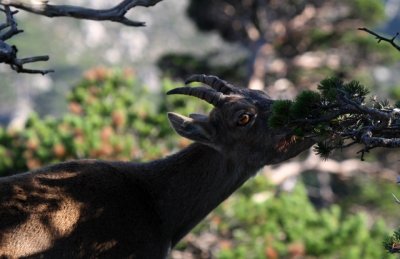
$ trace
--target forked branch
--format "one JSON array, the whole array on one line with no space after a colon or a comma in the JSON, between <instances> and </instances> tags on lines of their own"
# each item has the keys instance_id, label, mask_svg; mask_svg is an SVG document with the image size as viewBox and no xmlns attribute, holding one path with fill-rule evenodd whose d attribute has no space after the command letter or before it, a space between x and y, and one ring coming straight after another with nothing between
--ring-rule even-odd
<instances>
[{"instance_id":1,"label":"forked branch","mask_svg":"<svg viewBox=\"0 0 400 259\"><path fill-rule=\"evenodd\" d=\"M6 22L0 25L0 63L10 64L11 68L19 73L39 73L43 75L54 71L52 70L47 70L29 69L24 67L24 64L41 61L46 61L50 58L47 56L37 56L26 58L17 58L17 47L4 42L22 31L18 29L15 21L14 16L18 11L11 11L10 7L24 10L32 13L49 17L70 17L80 19L84 19L100 21L111 21L120 23L129 26L144 26L145 23L129 19L125 16L128 11L137 6L150 7L163 0L124 0L110 9L94 9L70 5L49 5L47 0L0 0L0 4L5 8L0 9L6 16Z\"/></svg>"},{"instance_id":2,"label":"forked branch","mask_svg":"<svg viewBox=\"0 0 400 259\"><path fill-rule=\"evenodd\" d=\"M18 53L17 47L13 45L10 45L5 41L20 33L24 31L17 28L17 24L13 16L19 11L12 11L9 6L4 6L4 9L0 9L0 11L5 13L6 18L6 22L4 24L0 24L0 63L4 63L9 65L14 70L19 73L29 73L33 74L38 73L43 75L54 71L52 70L47 70L29 69L24 67L25 64L35 62L42 61L46 61L50 58L47 56L37 56L25 58L17 58L17 51Z\"/></svg>"},{"instance_id":3,"label":"forked branch","mask_svg":"<svg viewBox=\"0 0 400 259\"><path fill-rule=\"evenodd\" d=\"M379 44L382 41L388 42L389 43L395 48L399 51L400 51L400 47L397 43L396 45L395 39L399 36L399 32L398 32L391 38L387 38L382 36L378 34L373 31L363 27L364 28L359 28L359 30L364 31L376 37L376 38Z\"/></svg>"},{"instance_id":4,"label":"forked branch","mask_svg":"<svg viewBox=\"0 0 400 259\"><path fill-rule=\"evenodd\" d=\"M102 21L111 21L121 23L130 26L144 26L145 22L135 21L125 17L126 13L131 9L137 6L150 7L163 0L124 0L112 8L106 9L94 9L70 5L49 5L47 0L37 0L33 1L21 0L0 0L0 4L7 6L11 6L33 13L49 17L71 17L79 19L84 19Z\"/></svg>"}]
</instances>

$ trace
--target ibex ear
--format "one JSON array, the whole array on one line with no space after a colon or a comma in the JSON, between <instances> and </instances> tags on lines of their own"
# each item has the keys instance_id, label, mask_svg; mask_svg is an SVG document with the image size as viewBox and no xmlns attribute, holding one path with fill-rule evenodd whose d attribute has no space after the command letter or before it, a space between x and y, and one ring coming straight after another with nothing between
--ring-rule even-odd
<instances>
[{"instance_id":1,"label":"ibex ear","mask_svg":"<svg viewBox=\"0 0 400 259\"><path fill-rule=\"evenodd\" d=\"M206 144L212 143L211 132L211 128L208 122L203 118L199 119L197 114L191 118L180 115L176 113L168 112L168 118L172 126L177 133L182 136L189 139Z\"/></svg>"}]
</instances>

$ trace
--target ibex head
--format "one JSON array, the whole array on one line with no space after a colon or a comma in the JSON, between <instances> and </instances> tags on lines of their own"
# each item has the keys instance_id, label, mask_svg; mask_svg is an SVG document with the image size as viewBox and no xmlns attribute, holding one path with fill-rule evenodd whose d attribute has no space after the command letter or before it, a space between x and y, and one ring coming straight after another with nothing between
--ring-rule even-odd
<instances>
[{"instance_id":1,"label":"ibex head","mask_svg":"<svg viewBox=\"0 0 400 259\"><path fill-rule=\"evenodd\" d=\"M284 141L289 136L284 132L278 132L268 127L268 117L271 111L271 105L274 101L269 98L267 94L261 91L235 87L228 83L214 76L198 75L193 75L185 83L200 82L208 86L194 87L187 86L171 90L166 94L181 94L194 96L206 101L215 107L208 116L199 114L192 114L187 117L174 113L169 113L168 116L171 123L176 132L182 136L187 138L210 146L220 151L224 154L231 155L236 159L247 160L246 162L258 164L256 166L278 162L283 158L287 159L297 154L310 146L309 144L299 150L293 147L290 148L290 155L283 150L279 150L279 141ZM293 153L293 148L298 151ZM282 155L276 154L282 152Z\"/></svg>"}]
</instances>

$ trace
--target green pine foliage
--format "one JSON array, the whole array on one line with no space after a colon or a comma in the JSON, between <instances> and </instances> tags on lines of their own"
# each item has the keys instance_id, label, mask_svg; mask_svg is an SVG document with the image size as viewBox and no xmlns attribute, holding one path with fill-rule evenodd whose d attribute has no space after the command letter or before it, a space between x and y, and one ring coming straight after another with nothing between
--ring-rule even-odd
<instances>
[{"instance_id":1,"label":"green pine foliage","mask_svg":"<svg viewBox=\"0 0 400 259\"><path fill-rule=\"evenodd\" d=\"M354 115L345 111L341 112L341 108L343 104L340 97L344 96L353 103L359 105L363 105L369 90L357 81L353 81L346 83L335 77L322 80L318 86L318 91L313 91L307 90L303 91L296 97L294 101L286 100L279 100L274 102L269 120L270 127L275 128L283 128L292 129L293 134L299 136L303 137L307 135L310 136L319 137L322 141L317 144L315 148L316 153L326 159L334 149L343 147L344 139L337 133L347 129L352 125L358 115ZM388 104L381 103L380 105L388 106ZM333 116L334 112L338 113ZM356 127L356 125L351 126Z\"/></svg>"},{"instance_id":2,"label":"green pine foliage","mask_svg":"<svg viewBox=\"0 0 400 259\"><path fill-rule=\"evenodd\" d=\"M387 236L384 241L383 244L386 250L391 253L400 253L400 229L398 229L391 235L393 236Z\"/></svg>"},{"instance_id":3,"label":"green pine foliage","mask_svg":"<svg viewBox=\"0 0 400 259\"><path fill-rule=\"evenodd\" d=\"M318 155L324 159L327 159L332 152L332 147L328 141L320 141L322 142L318 142L316 146L315 145L314 150L316 153Z\"/></svg>"},{"instance_id":4,"label":"green pine foliage","mask_svg":"<svg viewBox=\"0 0 400 259\"><path fill-rule=\"evenodd\" d=\"M343 83L343 81L338 78L334 77L328 77L320 82L318 86L318 89L321 93L324 98L327 102L333 102L336 100L337 96L337 89L339 89L342 87Z\"/></svg>"},{"instance_id":5,"label":"green pine foliage","mask_svg":"<svg viewBox=\"0 0 400 259\"><path fill-rule=\"evenodd\" d=\"M369 90L363 85L359 82L354 80L347 83L345 83L340 79L333 77L322 80L318 85L318 89L326 103L332 105L336 104L337 100L337 96L341 94L345 94L349 99L362 103L367 95L369 94Z\"/></svg>"},{"instance_id":6,"label":"green pine foliage","mask_svg":"<svg viewBox=\"0 0 400 259\"><path fill-rule=\"evenodd\" d=\"M363 102L365 98L365 96L369 94L369 90L365 87L359 82L354 80L353 80L348 83L343 85L343 90L353 99L359 98L360 102Z\"/></svg>"},{"instance_id":7,"label":"green pine foliage","mask_svg":"<svg viewBox=\"0 0 400 259\"><path fill-rule=\"evenodd\" d=\"M270 117L269 118L269 125L274 128L278 128L283 127L289 123L291 121L290 112L293 102L289 100L278 100L273 103L272 113Z\"/></svg>"},{"instance_id":8,"label":"green pine foliage","mask_svg":"<svg viewBox=\"0 0 400 259\"><path fill-rule=\"evenodd\" d=\"M320 106L321 100L321 96L318 92L307 90L305 90L298 94L289 112L290 112L291 117L295 119L298 118L304 118L308 116L319 115L318 109Z\"/></svg>"}]
</instances>

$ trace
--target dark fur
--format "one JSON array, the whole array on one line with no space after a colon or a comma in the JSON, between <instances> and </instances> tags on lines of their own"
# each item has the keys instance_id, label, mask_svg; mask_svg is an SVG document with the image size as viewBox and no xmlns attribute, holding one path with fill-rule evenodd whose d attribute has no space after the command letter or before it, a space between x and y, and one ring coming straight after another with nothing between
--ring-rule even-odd
<instances>
[{"instance_id":1,"label":"dark fur","mask_svg":"<svg viewBox=\"0 0 400 259\"><path fill-rule=\"evenodd\" d=\"M197 120L170 114L172 125L182 135L200 141L177 153L164 159L142 164L88 160L66 162L41 169L37 171L0 179L0 257L43 258L165 258L172 247L209 213L263 166L286 160L311 146L315 142L303 140L291 144L290 148L277 148L287 137L284 132L275 132L268 128L267 123L271 102L266 95L256 91L242 90L241 94L236 94L228 99L223 106L216 108L205 121L201 116L192 116ZM242 110L254 113L254 120L245 127L237 127L237 112Z\"/></svg>"}]
</instances>

